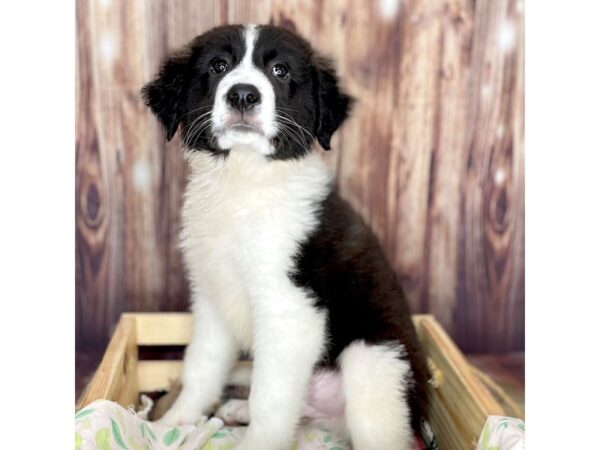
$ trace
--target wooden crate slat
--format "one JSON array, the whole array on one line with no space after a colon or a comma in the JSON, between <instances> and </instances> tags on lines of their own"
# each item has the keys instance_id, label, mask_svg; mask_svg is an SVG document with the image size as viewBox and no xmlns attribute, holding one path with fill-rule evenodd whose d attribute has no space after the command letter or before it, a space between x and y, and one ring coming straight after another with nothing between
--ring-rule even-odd
<instances>
[{"instance_id":1,"label":"wooden crate slat","mask_svg":"<svg viewBox=\"0 0 600 450\"><path fill-rule=\"evenodd\" d=\"M192 327L192 317L191 313L126 313L123 315L134 319L136 323L136 327L137 345L142 346L171 345L186 345L190 342Z\"/></svg>"},{"instance_id":2,"label":"wooden crate slat","mask_svg":"<svg viewBox=\"0 0 600 450\"><path fill-rule=\"evenodd\" d=\"M450 448L473 448L472 441L478 437L488 415L495 414L504 415L504 410L485 388L473 372L468 362L437 321L431 316L415 317L418 334L425 351L436 367L443 375L438 387L430 389L431 402L432 425L441 439L446 441ZM462 447L455 447L457 438L463 440Z\"/></svg>"},{"instance_id":3,"label":"wooden crate slat","mask_svg":"<svg viewBox=\"0 0 600 450\"><path fill-rule=\"evenodd\" d=\"M466 430L462 429L458 426L453 414L451 414L447 407L443 402L439 394L435 388L431 388L429 391L431 401L429 405L428 419L434 431L440 449L471 449L475 446L470 444L472 440L467 435Z\"/></svg>"},{"instance_id":4,"label":"wooden crate slat","mask_svg":"<svg viewBox=\"0 0 600 450\"><path fill-rule=\"evenodd\" d=\"M119 321L102 360L90 384L80 400L78 410L98 399L110 399L126 407L131 404L136 405L138 400L137 371L137 362L138 358L136 336L136 323L134 319L123 315Z\"/></svg>"},{"instance_id":5,"label":"wooden crate slat","mask_svg":"<svg viewBox=\"0 0 600 450\"><path fill-rule=\"evenodd\" d=\"M168 390L172 381L179 379L182 370L183 362L179 361L150 360L148 361L138 361L138 384L140 392L149 392L163 390Z\"/></svg>"}]
</instances>

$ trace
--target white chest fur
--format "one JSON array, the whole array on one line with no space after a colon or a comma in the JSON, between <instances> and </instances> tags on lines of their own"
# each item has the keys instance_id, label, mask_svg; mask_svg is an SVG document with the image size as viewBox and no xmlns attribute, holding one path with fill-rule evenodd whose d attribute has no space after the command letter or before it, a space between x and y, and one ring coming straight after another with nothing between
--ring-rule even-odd
<instances>
[{"instance_id":1,"label":"white chest fur","mask_svg":"<svg viewBox=\"0 0 600 450\"><path fill-rule=\"evenodd\" d=\"M289 283L288 275L299 245L317 225L317 207L330 191L331 175L318 155L312 154L299 160L283 161L270 161L252 149L240 147L231 150L227 158L217 157L201 152L188 153L191 174L185 197L183 212L182 246L194 297L193 302L210 301L217 307L241 347L249 349L252 342L252 310L257 306L255 300L264 295L264 288L274 292L278 290L284 295Z\"/></svg>"}]
</instances>

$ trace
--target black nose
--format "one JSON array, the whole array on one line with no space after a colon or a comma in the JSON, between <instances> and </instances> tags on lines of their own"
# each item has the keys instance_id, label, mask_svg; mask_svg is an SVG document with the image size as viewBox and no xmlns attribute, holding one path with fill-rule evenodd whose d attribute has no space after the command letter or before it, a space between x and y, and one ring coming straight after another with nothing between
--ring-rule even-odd
<instances>
[{"instance_id":1,"label":"black nose","mask_svg":"<svg viewBox=\"0 0 600 450\"><path fill-rule=\"evenodd\" d=\"M242 112L252 109L255 106L260 103L261 99L260 93L255 86L248 84L237 84L232 86L226 97L229 104L234 108Z\"/></svg>"}]
</instances>

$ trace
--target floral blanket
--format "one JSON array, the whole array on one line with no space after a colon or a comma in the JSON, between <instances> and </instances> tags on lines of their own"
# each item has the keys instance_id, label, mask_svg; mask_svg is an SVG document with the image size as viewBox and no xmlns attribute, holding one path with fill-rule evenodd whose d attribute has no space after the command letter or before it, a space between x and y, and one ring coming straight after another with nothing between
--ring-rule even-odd
<instances>
[{"instance_id":1,"label":"floral blanket","mask_svg":"<svg viewBox=\"0 0 600 450\"><path fill-rule=\"evenodd\" d=\"M523 421L517 418L513 418L498 416L489 416L487 419L480 437L476 450L525 450L525 425Z\"/></svg>"},{"instance_id":2,"label":"floral blanket","mask_svg":"<svg viewBox=\"0 0 600 450\"><path fill-rule=\"evenodd\" d=\"M146 410L136 413L132 408L126 409L114 402L106 400L98 400L90 404L75 415L75 450L233 450L245 432L246 426L226 426L220 417L204 418L199 424L174 427L168 427L146 420L148 412L152 407L152 401L144 402L143 398L142 404L146 403ZM476 450L524 450L524 422L518 419L495 416L489 416L482 432ZM292 450L352 450L349 442L328 432L312 426L305 426L299 429ZM423 435L425 440L415 439L414 449L437 449L433 435L426 422Z\"/></svg>"},{"instance_id":3,"label":"floral blanket","mask_svg":"<svg viewBox=\"0 0 600 450\"><path fill-rule=\"evenodd\" d=\"M225 426L223 421L216 417L204 420L198 424L175 427L165 427L146 420L132 410L126 409L116 403L106 400L97 400L78 412L75 417L75 450L105 450L232 450L243 435L246 427L238 426ZM319 429L306 427L299 430L293 450L350 450L348 443L339 440L330 433Z\"/></svg>"}]
</instances>

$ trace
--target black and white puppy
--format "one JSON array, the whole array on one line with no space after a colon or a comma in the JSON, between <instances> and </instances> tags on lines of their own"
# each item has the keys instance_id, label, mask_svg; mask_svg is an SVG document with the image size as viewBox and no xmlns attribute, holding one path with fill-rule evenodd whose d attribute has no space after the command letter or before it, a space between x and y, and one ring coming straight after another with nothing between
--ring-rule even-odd
<instances>
[{"instance_id":1,"label":"black and white puppy","mask_svg":"<svg viewBox=\"0 0 600 450\"><path fill-rule=\"evenodd\" d=\"M240 25L218 27L200 36L165 62L157 78L143 88L144 99L165 128L169 140L179 127L191 172L183 209L182 248L192 287L194 324L193 337L185 353L182 394L161 421L167 424L193 423L217 399L240 352L250 352L254 359L249 403L250 425L239 449L288 449L302 414L340 416L356 450L408 449L424 411L426 370L403 293L372 232L356 213L333 190L332 176L313 146L315 140L328 151L332 135L347 117L353 100L341 90L331 62L317 54L307 41L286 30L271 26Z\"/></svg>"}]
</instances>

